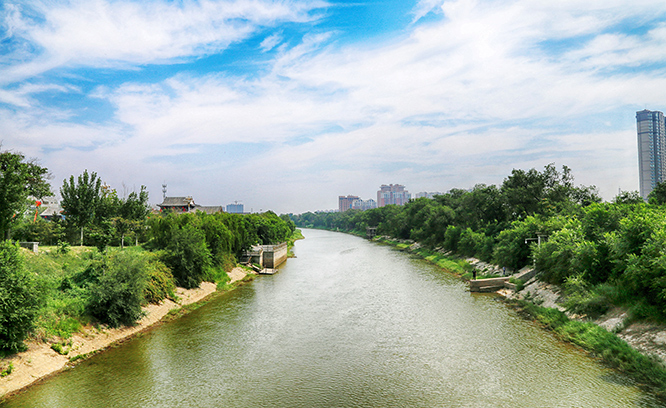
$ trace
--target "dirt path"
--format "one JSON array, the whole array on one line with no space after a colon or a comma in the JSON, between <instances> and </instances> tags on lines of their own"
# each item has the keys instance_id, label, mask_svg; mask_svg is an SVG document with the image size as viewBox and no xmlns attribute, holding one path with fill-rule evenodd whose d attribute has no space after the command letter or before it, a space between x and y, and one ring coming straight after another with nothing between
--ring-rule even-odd
<instances>
[{"instance_id":1,"label":"dirt path","mask_svg":"<svg viewBox=\"0 0 666 408\"><path fill-rule=\"evenodd\" d=\"M39 342L28 343L28 350L11 357L0 360L0 367L7 367L10 363L14 366L11 374L0 379L0 397L10 394L25 388L38 380L49 376L65 368L71 358L104 349L115 343L128 338L160 321L169 311L201 300L216 291L216 283L203 282L199 288L191 289L177 288L176 293L179 303L167 299L158 305L149 305L144 307L145 315L135 326L112 329L108 328L99 331L93 327L88 327L71 338L72 344L69 353L65 356L58 353L51 349L50 344ZM232 283L243 279L247 274L246 270L237 267L228 273Z\"/></svg>"}]
</instances>

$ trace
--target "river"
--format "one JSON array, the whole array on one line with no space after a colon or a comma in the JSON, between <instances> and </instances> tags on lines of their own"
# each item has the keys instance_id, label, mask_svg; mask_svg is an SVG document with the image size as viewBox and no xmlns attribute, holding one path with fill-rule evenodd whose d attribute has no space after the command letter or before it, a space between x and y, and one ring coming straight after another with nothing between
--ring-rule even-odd
<instances>
[{"instance_id":1,"label":"river","mask_svg":"<svg viewBox=\"0 0 666 408\"><path fill-rule=\"evenodd\" d=\"M471 294L464 283L427 262L394 249L345 234L304 229L305 240L296 242L296 259L289 259L275 276L265 276L222 295L180 319L162 325L111 350L106 351L10 399L0 407L466 407L651 407L662 406L650 394L644 393L623 376L603 367L577 348L557 341L550 333L525 320L493 295Z\"/></svg>"}]
</instances>

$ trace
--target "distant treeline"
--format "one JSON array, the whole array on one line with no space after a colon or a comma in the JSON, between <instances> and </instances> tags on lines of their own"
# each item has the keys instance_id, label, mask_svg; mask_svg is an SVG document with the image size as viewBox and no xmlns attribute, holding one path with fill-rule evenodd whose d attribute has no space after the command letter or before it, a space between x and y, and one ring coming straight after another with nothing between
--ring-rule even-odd
<instances>
[{"instance_id":1,"label":"distant treeline","mask_svg":"<svg viewBox=\"0 0 666 408\"><path fill-rule=\"evenodd\" d=\"M662 206L666 201L666 184L659 184L645 204L637 192L622 192L611 202L602 202L595 187L574 186L571 171L565 165L561 173L551 164L542 170L514 170L500 186L479 184L470 190L454 189L433 199L418 198L403 206L389 206L365 211L351 210L339 213L308 213L290 216L297 226L345 231L365 235L367 227L377 227L376 234L417 241L429 247L442 249L462 256L473 257L515 270L534 262L541 272L540 279L563 286L568 296L567 307L574 312L597 316L613 305L627 305L635 318L666 319L666 211ZM541 245L536 244L539 234L542 238Z\"/></svg>"}]
</instances>

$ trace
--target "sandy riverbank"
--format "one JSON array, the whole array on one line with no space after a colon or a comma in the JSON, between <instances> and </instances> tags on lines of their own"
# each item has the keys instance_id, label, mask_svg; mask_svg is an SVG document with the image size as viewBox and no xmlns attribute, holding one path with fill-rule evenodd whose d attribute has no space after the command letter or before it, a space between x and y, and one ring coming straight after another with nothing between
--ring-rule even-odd
<instances>
[{"instance_id":1,"label":"sandy riverbank","mask_svg":"<svg viewBox=\"0 0 666 408\"><path fill-rule=\"evenodd\" d=\"M135 326L112 329L108 328L99 331L93 327L88 327L71 338L72 344L70 351L66 356L59 354L51 349L50 345L42 342L31 342L27 344L28 350L13 356L0 360L0 367L7 367L11 362L14 368L11 374L0 379L0 397L12 394L25 388L37 381L60 371L67 366L71 358L102 350L116 343L124 340L159 322L171 310L200 301L216 291L216 283L203 282L199 288L191 289L177 288L176 294L179 300L178 304L168 299L157 305L149 305L144 307L145 315ZM241 280L247 275L247 271L238 266L228 273L231 283Z\"/></svg>"}]
</instances>

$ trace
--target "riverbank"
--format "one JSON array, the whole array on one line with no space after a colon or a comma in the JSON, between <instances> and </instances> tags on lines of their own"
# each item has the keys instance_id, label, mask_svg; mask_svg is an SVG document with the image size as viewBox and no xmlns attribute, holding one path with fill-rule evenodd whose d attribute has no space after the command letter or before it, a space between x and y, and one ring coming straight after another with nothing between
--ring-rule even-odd
<instances>
[{"instance_id":1,"label":"riverbank","mask_svg":"<svg viewBox=\"0 0 666 408\"><path fill-rule=\"evenodd\" d=\"M11 373L0 379L0 399L11 395L24 389L37 382L69 367L74 362L94 354L130 338L158 323L171 313L186 306L200 302L218 291L217 284L209 282L203 282L199 288L190 289L176 288L177 303L167 298L158 305L150 304L143 308L145 315L134 326L115 328L109 328L102 326L89 326L65 341L62 348L65 355L57 352L47 343L34 341L27 343L28 350L0 360L0 367L12 367ZM250 272L240 267L236 267L228 273L230 280L226 283L226 288L233 287L245 279Z\"/></svg>"},{"instance_id":2,"label":"riverbank","mask_svg":"<svg viewBox=\"0 0 666 408\"><path fill-rule=\"evenodd\" d=\"M563 305L565 298L560 287L531 278L520 291L504 288L496 292L509 304L518 309L526 318L534 320L553 332L563 341L577 345L605 364L630 376L641 385L649 388L662 399L666 399L666 329L664 325L645 322L629 322L626 311L616 308L594 320L567 312ZM419 243L405 240L399 241L378 237L374 241L382 242L421 257L466 280L470 280L468 270L473 263L481 275L496 276L502 272L499 267L479 262L475 259L467 259L462 262L454 260L441 251L431 251L423 249Z\"/></svg>"}]
</instances>

